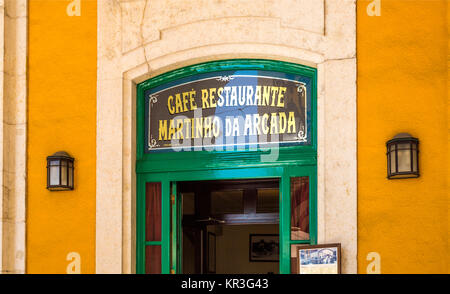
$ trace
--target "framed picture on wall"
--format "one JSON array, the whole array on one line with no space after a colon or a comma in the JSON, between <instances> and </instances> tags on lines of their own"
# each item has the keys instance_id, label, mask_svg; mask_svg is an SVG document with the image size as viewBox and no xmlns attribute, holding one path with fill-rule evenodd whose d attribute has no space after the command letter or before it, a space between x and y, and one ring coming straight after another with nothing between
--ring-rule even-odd
<instances>
[{"instance_id":1,"label":"framed picture on wall","mask_svg":"<svg viewBox=\"0 0 450 294\"><path fill-rule=\"evenodd\" d=\"M336 244L311 245L299 246L297 248L297 274L341 274L341 245L338 243Z\"/></svg>"},{"instance_id":2,"label":"framed picture on wall","mask_svg":"<svg viewBox=\"0 0 450 294\"><path fill-rule=\"evenodd\" d=\"M279 262L279 235L275 234L250 234L249 243L249 262Z\"/></svg>"},{"instance_id":3,"label":"framed picture on wall","mask_svg":"<svg viewBox=\"0 0 450 294\"><path fill-rule=\"evenodd\" d=\"M208 245L208 273L215 273L216 271L216 236L214 233L210 232L208 232L208 241L207 239Z\"/></svg>"}]
</instances>

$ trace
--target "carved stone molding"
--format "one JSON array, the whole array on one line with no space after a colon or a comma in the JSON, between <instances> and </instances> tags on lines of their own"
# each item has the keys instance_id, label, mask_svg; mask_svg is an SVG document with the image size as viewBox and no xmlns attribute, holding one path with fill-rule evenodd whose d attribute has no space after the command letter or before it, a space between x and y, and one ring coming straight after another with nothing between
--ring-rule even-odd
<instances>
[{"instance_id":1,"label":"carved stone molding","mask_svg":"<svg viewBox=\"0 0 450 294\"><path fill-rule=\"evenodd\" d=\"M100 273L130 273L135 271L135 171L135 88L137 83L157 75L177 68L207 61L234 58L262 58L292 62L317 67L318 73L318 238L320 243L342 242L343 273L357 273L356 130L356 0L305 0L259 1L241 0L237 6L235 1L185 0L181 1L147 0L119 1L105 0L98 3L98 25L97 160L96 271Z\"/></svg>"},{"instance_id":2,"label":"carved stone molding","mask_svg":"<svg viewBox=\"0 0 450 294\"><path fill-rule=\"evenodd\" d=\"M26 125L27 121L26 116L27 82L26 72L27 68L27 0L0 0L0 10L1 42L2 58L0 63L1 71L0 115L2 118L0 128L0 145L1 153L0 162L2 173L1 181L0 214L0 269L0 273L25 273L26 235Z\"/></svg>"}]
</instances>

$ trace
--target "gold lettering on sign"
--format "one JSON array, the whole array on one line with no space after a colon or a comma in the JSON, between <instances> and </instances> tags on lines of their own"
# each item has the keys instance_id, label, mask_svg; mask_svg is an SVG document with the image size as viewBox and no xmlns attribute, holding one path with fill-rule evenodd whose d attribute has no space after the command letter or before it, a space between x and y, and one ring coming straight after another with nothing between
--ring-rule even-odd
<instances>
[{"instance_id":1,"label":"gold lettering on sign","mask_svg":"<svg viewBox=\"0 0 450 294\"><path fill-rule=\"evenodd\" d=\"M167 109L169 117L159 119L161 108L155 106L156 100L149 105L154 112L152 118L159 134L152 133L151 136L160 141L183 140L183 143L196 139L210 138L215 142L221 142L222 137L258 136L271 135L273 141L278 140L273 136L289 134L286 138L297 140L305 130L305 125L298 125L296 114L302 117L304 112L306 123L306 111L301 105L307 95L296 96L297 92L301 93L300 88L307 90L304 84L295 84L296 90L281 86L283 83L274 82L273 85L234 85L219 87L210 87L182 90L171 92L160 100L168 104L159 106ZM202 117L202 110L207 110L207 117ZM194 115L179 115L193 111ZM153 94L162 96L161 91ZM230 107L229 111L225 109L219 110L217 109ZM161 143L165 146L171 146L167 143ZM287 94L295 96L287 98ZM226 114L226 119L221 116ZM262 140L259 136L258 140Z\"/></svg>"}]
</instances>

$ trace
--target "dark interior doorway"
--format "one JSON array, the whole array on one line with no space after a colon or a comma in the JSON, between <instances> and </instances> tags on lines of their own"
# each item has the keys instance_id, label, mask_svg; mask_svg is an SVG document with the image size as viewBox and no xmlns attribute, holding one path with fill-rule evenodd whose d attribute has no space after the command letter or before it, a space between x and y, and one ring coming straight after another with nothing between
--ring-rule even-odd
<instances>
[{"instance_id":1,"label":"dark interior doorway","mask_svg":"<svg viewBox=\"0 0 450 294\"><path fill-rule=\"evenodd\" d=\"M279 272L279 179L254 179L250 180L234 180L183 182L178 183L182 204L182 272L186 274L214 273L223 274L263 274Z\"/></svg>"}]
</instances>

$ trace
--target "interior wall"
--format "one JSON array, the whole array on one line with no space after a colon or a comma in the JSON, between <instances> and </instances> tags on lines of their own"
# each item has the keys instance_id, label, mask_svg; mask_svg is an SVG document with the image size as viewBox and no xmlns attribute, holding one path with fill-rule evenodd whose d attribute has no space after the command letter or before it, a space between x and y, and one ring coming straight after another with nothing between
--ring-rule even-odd
<instances>
[{"instance_id":1,"label":"interior wall","mask_svg":"<svg viewBox=\"0 0 450 294\"><path fill-rule=\"evenodd\" d=\"M270 272L275 273L279 272L279 262L249 262L249 234L279 234L279 226L275 224L273 225L224 225L220 228L213 226L210 231L216 232L216 274L255 274L259 273L266 274Z\"/></svg>"},{"instance_id":2,"label":"interior wall","mask_svg":"<svg viewBox=\"0 0 450 294\"><path fill-rule=\"evenodd\" d=\"M185 274L195 274L195 248L196 244L189 238L187 234L183 231L182 246L182 255L183 259L182 266L183 264L182 273Z\"/></svg>"}]
</instances>

